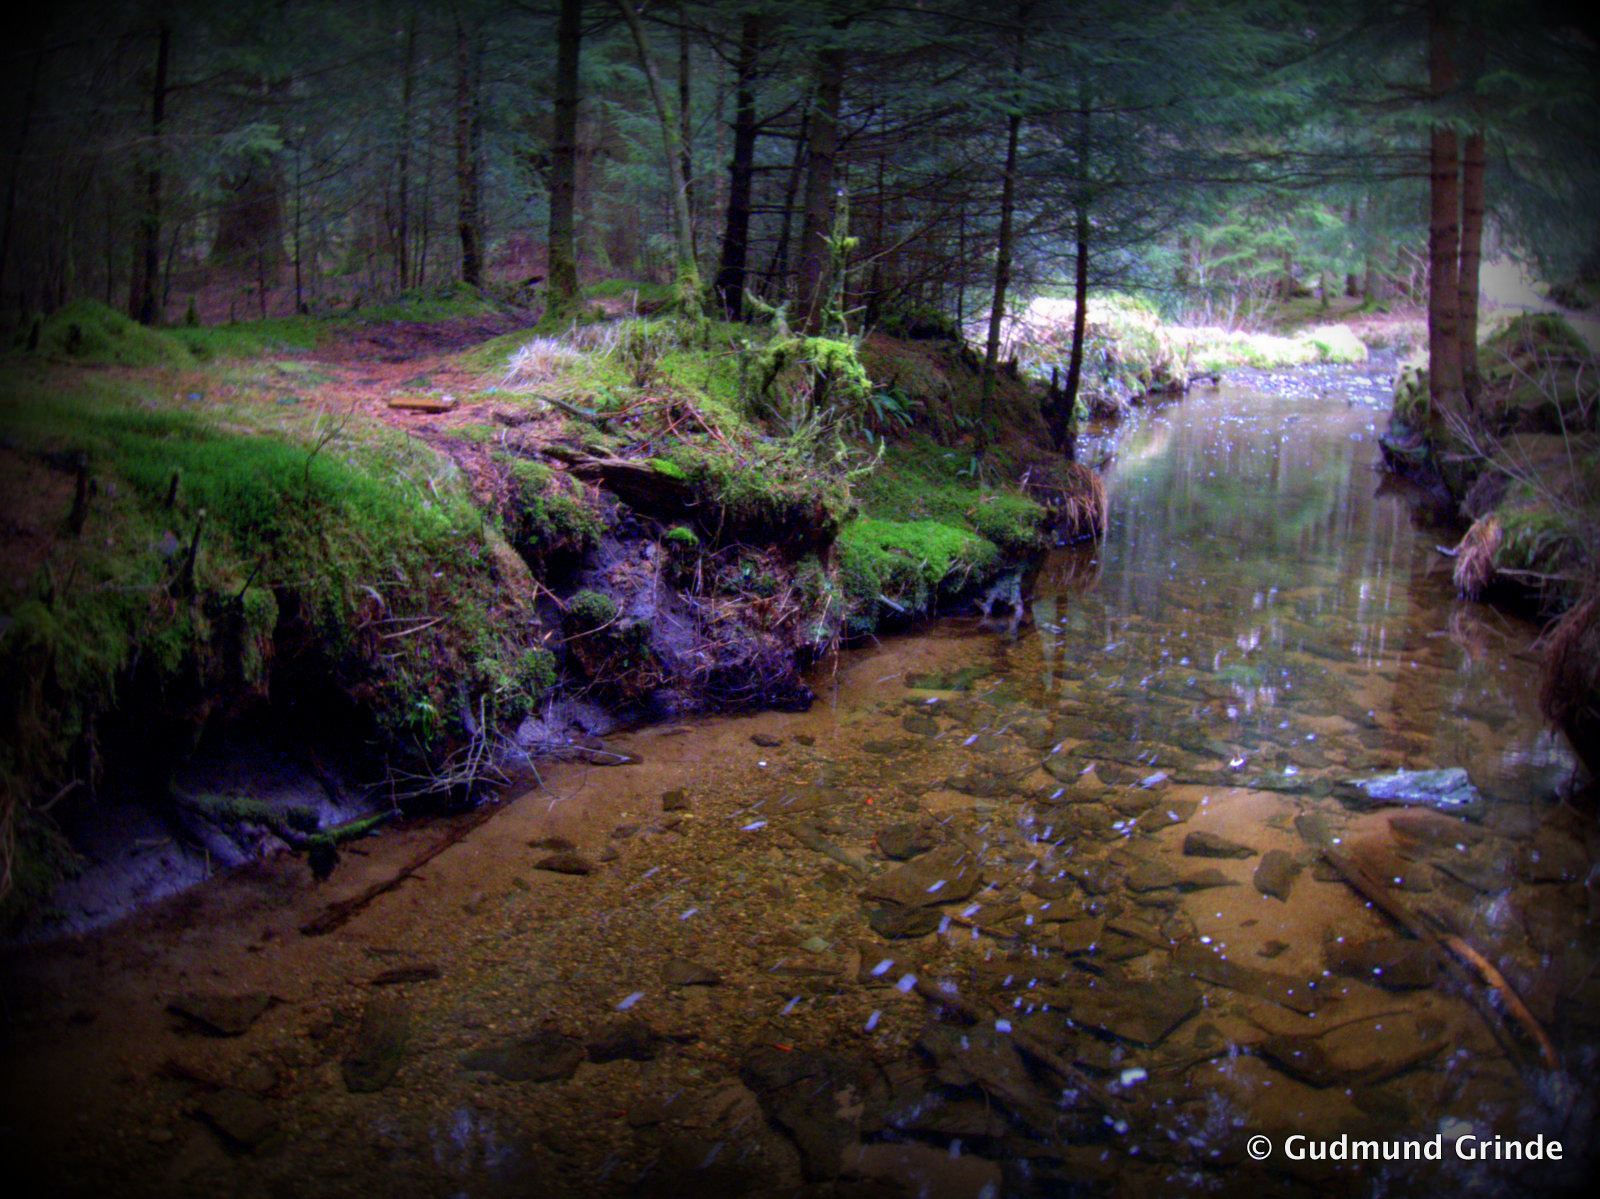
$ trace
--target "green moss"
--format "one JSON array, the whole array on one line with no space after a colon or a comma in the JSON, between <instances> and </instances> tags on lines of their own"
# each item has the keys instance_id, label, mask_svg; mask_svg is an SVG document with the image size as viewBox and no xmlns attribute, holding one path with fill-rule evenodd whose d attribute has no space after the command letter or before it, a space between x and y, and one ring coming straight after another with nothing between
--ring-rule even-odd
<instances>
[{"instance_id":1,"label":"green moss","mask_svg":"<svg viewBox=\"0 0 1600 1199\"><path fill-rule=\"evenodd\" d=\"M403 735L420 749L435 743L462 709L460 689L518 675L538 629L493 617L502 599L482 523L453 464L424 445L382 425L260 404L196 405L189 396L100 373L14 374L0 390L0 415L19 464L84 460L96 485L81 538L57 537L34 579L0 579L0 770L20 809L49 796L70 779L90 780L105 714L136 711L148 753L181 753L192 744L212 712L229 711L262 695L283 657L274 644L288 638L297 686L315 685L320 698L341 694L372 723L349 731L358 742Z\"/></svg>"},{"instance_id":2,"label":"green moss","mask_svg":"<svg viewBox=\"0 0 1600 1199\"><path fill-rule=\"evenodd\" d=\"M848 607L850 632L866 632L877 626L884 606L901 617L928 615L941 595L953 596L999 563L1001 554L993 543L969 531L930 520L900 522L861 517L843 526L837 542L839 576Z\"/></svg>"},{"instance_id":3,"label":"green moss","mask_svg":"<svg viewBox=\"0 0 1600 1199\"><path fill-rule=\"evenodd\" d=\"M287 352L302 352L316 347L327 323L311 317L294 317L212 326L185 325L171 329L168 334L183 344L197 361L204 362L219 360L244 359Z\"/></svg>"},{"instance_id":4,"label":"green moss","mask_svg":"<svg viewBox=\"0 0 1600 1199\"><path fill-rule=\"evenodd\" d=\"M619 611L614 600L600 592L588 588L577 593L568 603L568 614L575 625L582 629L593 630L609 624L615 620Z\"/></svg>"},{"instance_id":5,"label":"green moss","mask_svg":"<svg viewBox=\"0 0 1600 1199\"><path fill-rule=\"evenodd\" d=\"M919 437L888 447L880 465L857 488L862 509L870 516L901 521L928 519L976 532L1011 556L1022 556L1048 547L1044 509L1023 494L1007 491L981 491L963 472L968 456Z\"/></svg>"},{"instance_id":6,"label":"green moss","mask_svg":"<svg viewBox=\"0 0 1600 1199\"><path fill-rule=\"evenodd\" d=\"M647 460L649 464L658 474L674 479L687 482L690 478L689 472L682 466L670 458L654 457Z\"/></svg>"},{"instance_id":7,"label":"green moss","mask_svg":"<svg viewBox=\"0 0 1600 1199\"><path fill-rule=\"evenodd\" d=\"M685 547L697 547L701 544L698 536L689 526L679 525L669 529L665 535L665 539L669 544Z\"/></svg>"},{"instance_id":8,"label":"green moss","mask_svg":"<svg viewBox=\"0 0 1600 1199\"><path fill-rule=\"evenodd\" d=\"M88 365L114 365L132 367L164 367L178 369L194 366L194 358L179 337L146 327L94 300L75 300L51 313L41 324L38 345L41 353Z\"/></svg>"}]
</instances>

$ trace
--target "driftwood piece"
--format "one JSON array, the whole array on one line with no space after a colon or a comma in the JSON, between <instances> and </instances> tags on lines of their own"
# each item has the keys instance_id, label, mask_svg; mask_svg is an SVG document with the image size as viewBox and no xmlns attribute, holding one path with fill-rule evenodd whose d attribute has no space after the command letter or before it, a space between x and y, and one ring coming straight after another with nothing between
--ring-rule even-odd
<instances>
[{"instance_id":1,"label":"driftwood piece","mask_svg":"<svg viewBox=\"0 0 1600 1199\"><path fill-rule=\"evenodd\" d=\"M435 414L452 411L457 404L453 396L412 396L396 395L390 397L386 403L389 408L401 411Z\"/></svg>"},{"instance_id":2,"label":"driftwood piece","mask_svg":"<svg viewBox=\"0 0 1600 1199\"><path fill-rule=\"evenodd\" d=\"M456 823L437 841L403 864L390 878L371 885L356 895L330 904L318 915L300 926L300 932L307 936L323 935L341 927L378 897L398 887L431 860L464 839L489 819L497 809L487 806Z\"/></svg>"}]
</instances>

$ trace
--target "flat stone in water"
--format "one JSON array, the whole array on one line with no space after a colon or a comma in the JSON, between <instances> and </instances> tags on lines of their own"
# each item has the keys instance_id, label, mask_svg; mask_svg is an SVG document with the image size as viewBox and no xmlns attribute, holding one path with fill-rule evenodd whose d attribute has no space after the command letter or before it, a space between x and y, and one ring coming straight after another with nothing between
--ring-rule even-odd
<instances>
[{"instance_id":1,"label":"flat stone in water","mask_svg":"<svg viewBox=\"0 0 1600 1199\"><path fill-rule=\"evenodd\" d=\"M960 901L970 897L981 883L981 875L972 854L959 846L948 846L924 855L868 882L863 892L866 896L910 907L927 906Z\"/></svg>"},{"instance_id":2,"label":"flat stone in water","mask_svg":"<svg viewBox=\"0 0 1600 1199\"><path fill-rule=\"evenodd\" d=\"M750 736L750 741L758 747L767 748L775 748L783 745L783 738L773 734L758 731Z\"/></svg>"},{"instance_id":3,"label":"flat stone in water","mask_svg":"<svg viewBox=\"0 0 1600 1199\"><path fill-rule=\"evenodd\" d=\"M1124 883L1130 891L1145 892L1177 886L1178 876L1176 872L1163 864L1155 862L1146 862L1136 867L1126 876Z\"/></svg>"},{"instance_id":4,"label":"flat stone in water","mask_svg":"<svg viewBox=\"0 0 1600 1199\"><path fill-rule=\"evenodd\" d=\"M1465 769L1450 768L1428 771L1402 771L1367 779L1348 779L1336 793L1343 802L1358 807L1373 807L1385 804L1425 807L1475 820L1482 818L1486 805L1481 795L1471 782Z\"/></svg>"},{"instance_id":5,"label":"flat stone in water","mask_svg":"<svg viewBox=\"0 0 1600 1199\"><path fill-rule=\"evenodd\" d=\"M386 996L372 999L367 1003L354 1044L341 1063L342 1075L347 1089L353 1093L371 1093L382 1089L394 1078L402 1061L409 1038L409 1008L403 998Z\"/></svg>"},{"instance_id":6,"label":"flat stone in water","mask_svg":"<svg viewBox=\"0 0 1600 1199\"><path fill-rule=\"evenodd\" d=\"M868 925L879 935L887 939L920 937L935 931L941 924L943 916L937 909L928 907L907 907L899 904L889 903L868 911Z\"/></svg>"},{"instance_id":7,"label":"flat stone in water","mask_svg":"<svg viewBox=\"0 0 1600 1199\"><path fill-rule=\"evenodd\" d=\"M620 1060L647 1061L654 1059L667 1039L653 1029L642 1019L623 1017L593 1032L584 1045L590 1061L602 1064Z\"/></svg>"},{"instance_id":8,"label":"flat stone in water","mask_svg":"<svg viewBox=\"0 0 1600 1199\"><path fill-rule=\"evenodd\" d=\"M1237 964L1210 947L1192 942L1180 946L1173 956L1174 969L1188 972L1200 980L1273 1002L1302 1014L1311 1014L1319 1005L1319 998L1311 980L1296 978Z\"/></svg>"},{"instance_id":9,"label":"flat stone in water","mask_svg":"<svg viewBox=\"0 0 1600 1199\"><path fill-rule=\"evenodd\" d=\"M1324 948L1328 968L1336 973L1391 990L1419 989L1431 986L1441 974L1441 965L1434 953L1420 942L1382 939L1362 942L1332 942Z\"/></svg>"},{"instance_id":10,"label":"flat stone in water","mask_svg":"<svg viewBox=\"0 0 1600 1199\"><path fill-rule=\"evenodd\" d=\"M199 1103L198 1112L226 1139L236 1145L246 1148L255 1148L278 1130L278 1124L272 1109L260 1100L242 1091L227 1088L205 1096Z\"/></svg>"},{"instance_id":11,"label":"flat stone in water","mask_svg":"<svg viewBox=\"0 0 1600 1199\"><path fill-rule=\"evenodd\" d=\"M688 960L679 958L671 958L663 965L661 973L663 982L669 986L705 986L716 985L721 982L721 975L710 968Z\"/></svg>"},{"instance_id":12,"label":"flat stone in water","mask_svg":"<svg viewBox=\"0 0 1600 1199\"><path fill-rule=\"evenodd\" d=\"M1294 879L1299 869L1291 855L1279 848L1267 852L1257 866L1252 879L1254 887L1264 895L1286 902Z\"/></svg>"},{"instance_id":13,"label":"flat stone in water","mask_svg":"<svg viewBox=\"0 0 1600 1199\"><path fill-rule=\"evenodd\" d=\"M196 1023L215 1036L241 1036L269 1006L271 997L268 993L251 991L237 994L209 993L189 993L175 997L168 1002L167 1008Z\"/></svg>"},{"instance_id":14,"label":"flat stone in water","mask_svg":"<svg viewBox=\"0 0 1600 1199\"><path fill-rule=\"evenodd\" d=\"M907 822L886 827L877 833L876 842L880 853L886 858L897 861L906 861L937 848L938 839L934 832L918 823Z\"/></svg>"},{"instance_id":15,"label":"flat stone in water","mask_svg":"<svg viewBox=\"0 0 1600 1199\"><path fill-rule=\"evenodd\" d=\"M508 1081L548 1082L571 1077L586 1056L583 1044L552 1030L540 1030L529 1037L507 1044L486 1047L464 1055L459 1061L464 1069L491 1072Z\"/></svg>"},{"instance_id":16,"label":"flat stone in water","mask_svg":"<svg viewBox=\"0 0 1600 1199\"><path fill-rule=\"evenodd\" d=\"M1515 878L1510 871L1502 866L1459 858L1444 858L1433 863L1436 870L1482 894L1494 895L1509 891Z\"/></svg>"},{"instance_id":17,"label":"flat stone in water","mask_svg":"<svg viewBox=\"0 0 1600 1199\"><path fill-rule=\"evenodd\" d=\"M1157 1044L1200 1007L1200 989L1187 979L1175 978L1157 981L1126 980L1109 981L1070 990L1067 1010L1075 1023L1102 1031L1125 1040L1147 1045Z\"/></svg>"},{"instance_id":18,"label":"flat stone in water","mask_svg":"<svg viewBox=\"0 0 1600 1199\"><path fill-rule=\"evenodd\" d=\"M1185 856L1221 859L1242 859L1256 855L1258 851L1250 847L1209 832L1196 830L1186 834L1183 845L1183 852Z\"/></svg>"},{"instance_id":19,"label":"flat stone in water","mask_svg":"<svg viewBox=\"0 0 1600 1199\"><path fill-rule=\"evenodd\" d=\"M923 737L932 737L937 735L940 730L938 723L928 716L918 713L912 713L905 716L901 723L906 732Z\"/></svg>"},{"instance_id":20,"label":"flat stone in water","mask_svg":"<svg viewBox=\"0 0 1600 1199\"><path fill-rule=\"evenodd\" d=\"M1186 893L1220 887L1239 885L1213 866L1182 876L1177 880L1176 885L1179 891Z\"/></svg>"},{"instance_id":21,"label":"flat stone in water","mask_svg":"<svg viewBox=\"0 0 1600 1199\"><path fill-rule=\"evenodd\" d=\"M547 855L534 864L534 868L569 875L587 875L592 873L598 868L596 863L574 852L558 852Z\"/></svg>"}]
</instances>

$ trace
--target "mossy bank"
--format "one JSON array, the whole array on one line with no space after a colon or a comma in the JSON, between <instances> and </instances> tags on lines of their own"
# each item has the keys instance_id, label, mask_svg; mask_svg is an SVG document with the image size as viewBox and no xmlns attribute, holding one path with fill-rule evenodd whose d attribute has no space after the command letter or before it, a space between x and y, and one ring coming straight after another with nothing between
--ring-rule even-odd
<instances>
[{"instance_id":1,"label":"mossy bank","mask_svg":"<svg viewBox=\"0 0 1600 1199\"><path fill-rule=\"evenodd\" d=\"M1527 607L1553 623L1545 641L1546 679L1542 703L1552 723L1563 729L1591 772L1600 775L1600 484L1600 367L1595 351L1561 318L1548 314L1521 315L1497 327L1478 348L1479 370L1470 403L1459 413L1435 414L1425 364L1413 362L1398 377L1390 426L1382 442L1388 467L1431 489L1465 530L1454 550L1454 581L1464 596Z\"/></svg>"},{"instance_id":2,"label":"mossy bank","mask_svg":"<svg viewBox=\"0 0 1600 1199\"><path fill-rule=\"evenodd\" d=\"M519 333L427 359L428 376L455 380L428 414L393 406L396 390L325 353L373 326L311 319L217 329L144 330L97 306L81 304L32 328L3 367L4 575L0 582L5 884L12 913L28 909L81 860L65 828L114 796L183 815L176 834L193 836L193 787L174 780L242 730L301 754L381 811L460 800L519 760L553 751L598 752L589 736L610 724L702 711L809 703L801 671L843 641L977 601L1058 535L1048 509L1004 480L1052 470L1036 417L997 427L981 475L962 439L978 419L978 376L955 345L928 362L928 348L878 340L864 370L855 338L797 339L782 329L625 317L565 330ZM274 832L250 805L210 805L235 843ZM1002 401L1025 416L1038 408L1026 385L1009 379ZM929 438L924 413L937 406L951 436ZM493 307L474 294L450 300L474 314Z\"/></svg>"}]
</instances>

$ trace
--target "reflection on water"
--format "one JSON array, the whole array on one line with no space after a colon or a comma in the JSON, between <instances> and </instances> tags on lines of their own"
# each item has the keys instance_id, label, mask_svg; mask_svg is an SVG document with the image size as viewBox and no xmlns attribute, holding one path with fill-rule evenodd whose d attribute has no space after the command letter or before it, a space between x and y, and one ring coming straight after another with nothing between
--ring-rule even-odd
<instances>
[{"instance_id":1,"label":"reflection on water","mask_svg":"<svg viewBox=\"0 0 1600 1199\"><path fill-rule=\"evenodd\" d=\"M1386 768L1459 765L1492 780L1522 768L1566 765L1566 756L1536 719L1532 627L1456 598L1450 581L1451 561L1436 548L1450 533L1415 528L1401 499L1381 494L1374 442L1379 411L1366 404L1324 400L1308 410L1305 397L1226 388L1195 397L1133 431L1121 448L1112 480L1111 533L1097 553L1059 552L1046 563L1032 604L1038 635L1016 647L1011 664L1025 675L1036 652L1035 693L1098 696L1115 705L1134 737L1215 737L1293 764ZM1343 737L1326 737L1299 722L1337 716Z\"/></svg>"}]
</instances>

